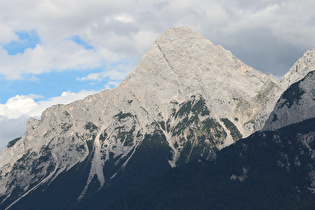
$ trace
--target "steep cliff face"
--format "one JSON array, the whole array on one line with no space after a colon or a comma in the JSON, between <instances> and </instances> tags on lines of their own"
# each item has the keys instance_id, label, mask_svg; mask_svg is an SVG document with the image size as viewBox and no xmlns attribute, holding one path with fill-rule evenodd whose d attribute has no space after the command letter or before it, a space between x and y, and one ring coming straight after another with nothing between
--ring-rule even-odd
<instances>
[{"instance_id":1,"label":"steep cliff face","mask_svg":"<svg viewBox=\"0 0 315 210\"><path fill-rule=\"evenodd\" d=\"M273 110L278 100L282 94L286 91L289 86L298 81L302 79L310 72L315 70L315 48L305 52L303 56L292 66L288 73L284 75L284 76L281 80L277 85L273 85L273 87L270 91L268 97L268 99L257 117L254 121L253 124L254 131L258 131L262 129L264 126L266 121L269 117L270 114Z\"/></svg>"},{"instance_id":2,"label":"steep cliff face","mask_svg":"<svg viewBox=\"0 0 315 210\"><path fill-rule=\"evenodd\" d=\"M315 118L315 71L311 71L301 80L291 85L281 96L265 124L263 130L275 130L288 125L296 123L301 122L308 119Z\"/></svg>"},{"instance_id":3,"label":"steep cliff face","mask_svg":"<svg viewBox=\"0 0 315 210\"><path fill-rule=\"evenodd\" d=\"M72 203L76 203L92 193L115 186L115 180L125 180L129 174L133 174L134 181L126 182L126 186L135 185L148 178L176 166L181 165L201 157L208 159L214 158L217 151L250 134L255 128L254 124L263 109L267 115L273 110L266 109L266 105L271 106L278 93L276 90L282 90L276 79L270 75L266 75L246 65L222 47L214 45L199 34L186 27L169 28L155 42L139 64L117 88L104 91L67 105L56 105L44 111L40 120L30 119L27 125L27 131L22 138L9 143L0 157L0 207L9 207L39 191L55 183L59 183L60 177L79 171L79 178L68 181L73 183ZM261 125L265 123L264 118L259 118ZM44 193L39 195L50 197ZM146 175L149 170L151 175ZM57 197L58 192L54 192Z\"/></svg>"},{"instance_id":4,"label":"steep cliff face","mask_svg":"<svg viewBox=\"0 0 315 210\"><path fill-rule=\"evenodd\" d=\"M173 101L180 103L189 100L190 96L195 95L200 95L204 98L209 109L214 111L210 115L218 120L218 119L227 117L238 129L245 136L249 135L253 130L242 125L255 118L258 114L260 110L261 102L260 93L268 94L270 88L276 80L270 75L266 75L248 66L238 59L230 52L226 50L221 46L214 46L210 41L205 39L199 34L186 27L168 29L152 46L148 53L144 56L139 65L127 78L121 85L127 84L129 89L131 89L148 108L152 113L157 113L161 112L161 116L154 116L159 119L168 119L172 108L169 103ZM150 101L154 101L161 111L154 110ZM254 104L248 107L251 101ZM228 138L232 140L228 132ZM142 78L140 83L138 78Z\"/></svg>"}]
</instances>

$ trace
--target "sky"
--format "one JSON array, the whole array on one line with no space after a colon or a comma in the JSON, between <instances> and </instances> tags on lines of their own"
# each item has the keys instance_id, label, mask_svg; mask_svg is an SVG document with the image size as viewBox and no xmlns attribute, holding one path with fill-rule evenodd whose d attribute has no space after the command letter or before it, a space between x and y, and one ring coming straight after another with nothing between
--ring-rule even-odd
<instances>
[{"instance_id":1,"label":"sky","mask_svg":"<svg viewBox=\"0 0 315 210\"><path fill-rule=\"evenodd\" d=\"M136 66L142 57L154 42L167 28L185 25L200 33L216 45L221 45L247 64L265 73L270 73L280 79L290 68L308 49L315 48L315 0L212 0L159 0L155 1L131 0L0 0L0 153L9 140L22 136L26 129L26 122L31 116L40 119L42 111L55 104L66 104L103 90L116 87Z\"/></svg>"}]
</instances>

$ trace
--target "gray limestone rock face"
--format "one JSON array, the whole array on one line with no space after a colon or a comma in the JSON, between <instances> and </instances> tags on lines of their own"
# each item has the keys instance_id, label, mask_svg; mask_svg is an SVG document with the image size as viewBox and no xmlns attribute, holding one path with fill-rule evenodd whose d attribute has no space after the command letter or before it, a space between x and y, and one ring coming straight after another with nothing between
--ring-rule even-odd
<instances>
[{"instance_id":1,"label":"gray limestone rock face","mask_svg":"<svg viewBox=\"0 0 315 210\"><path fill-rule=\"evenodd\" d=\"M204 38L198 33L186 27L167 29L164 34L154 43L148 53L143 57L138 66L122 83L121 86L127 85L139 98L151 111L151 101L155 101L155 104L161 108L163 118L168 119L170 107L169 102L173 100L180 102L184 102L188 96L195 95L202 95L206 100L207 106L212 110L216 110L211 115L217 119L227 117L235 124L244 136L250 135L251 130L244 129L243 125L258 115L256 106L258 103L251 105L249 113L244 114L240 110L243 104L253 100L255 101L257 96L264 87L266 82L271 79L271 75L266 75L248 66L234 56L231 52L226 50L221 46L216 46ZM138 78L142 78L140 83ZM153 109L151 113L156 113Z\"/></svg>"},{"instance_id":2,"label":"gray limestone rock face","mask_svg":"<svg viewBox=\"0 0 315 210\"><path fill-rule=\"evenodd\" d=\"M315 71L311 71L301 80L293 84L282 94L275 107L265 124L263 130L275 130L291 124L301 122L308 119L315 118Z\"/></svg>"},{"instance_id":3,"label":"gray limestone rock face","mask_svg":"<svg viewBox=\"0 0 315 210\"><path fill-rule=\"evenodd\" d=\"M264 126L266 121L269 117L270 114L273 110L277 102L280 97L289 86L298 81L302 79L311 71L315 70L315 48L305 52L303 56L292 66L288 73L283 76L283 77L277 85L270 91L269 98L268 100L259 114L255 120L253 127L253 131L257 131L261 130Z\"/></svg>"}]
</instances>

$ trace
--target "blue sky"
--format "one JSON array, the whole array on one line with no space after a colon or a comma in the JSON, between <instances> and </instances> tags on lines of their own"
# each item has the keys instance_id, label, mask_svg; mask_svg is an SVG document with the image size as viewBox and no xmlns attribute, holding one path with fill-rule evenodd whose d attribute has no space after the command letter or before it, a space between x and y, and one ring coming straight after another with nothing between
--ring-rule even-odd
<instances>
[{"instance_id":1,"label":"blue sky","mask_svg":"<svg viewBox=\"0 0 315 210\"><path fill-rule=\"evenodd\" d=\"M27 95L32 94L40 96L39 98L35 98L35 101L51 98L60 95L65 91L78 92L82 90L89 90L100 91L107 88L112 88L116 85L105 85L110 82L110 78L104 78L100 81L90 82L92 81L83 81L78 79L84 77L91 73L96 73L104 71L107 68L105 64L96 68L76 70L70 69L66 69L63 71L57 71L45 72L41 74L27 74L23 75L23 79L14 80L14 79L8 80L2 75L0 75L0 103L5 104L7 100L17 95ZM25 50L35 48L37 44L41 44L40 38L36 30L32 30L30 31L19 31L14 33L18 36L19 41L12 41L3 45L3 49L7 52L10 57L18 54L23 54ZM87 42L83 41L79 35L75 35L67 39L88 50L93 50L93 47L88 44ZM111 66L115 69L115 64ZM122 80L118 80L119 83Z\"/></svg>"},{"instance_id":2,"label":"blue sky","mask_svg":"<svg viewBox=\"0 0 315 210\"><path fill-rule=\"evenodd\" d=\"M15 55L19 53L24 53L24 50L30 48L34 49L36 45L41 43L40 40L40 38L35 30L30 30L32 31L18 31L14 33L18 36L19 41L12 41L8 43L3 45L3 48L7 51L9 55Z\"/></svg>"},{"instance_id":3,"label":"blue sky","mask_svg":"<svg viewBox=\"0 0 315 210\"><path fill-rule=\"evenodd\" d=\"M68 71L66 72L58 72L44 73L40 75L36 76L36 80L15 80L5 81L1 82L0 91L1 92L0 99L0 103L4 104L10 98L16 95L23 95L34 94L49 98L61 95L61 93L65 91L78 92L83 89L88 90L100 90L104 89L104 85L107 81L106 80L100 83L95 84L88 81L81 81L77 80L77 77L84 77L87 73L84 71ZM94 70L97 71L97 69Z\"/></svg>"},{"instance_id":4,"label":"blue sky","mask_svg":"<svg viewBox=\"0 0 315 210\"><path fill-rule=\"evenodd\" d=\"M85 76L87 72L81 71L62 71L58 72L53 72L45 73L38 75L31 74L29 75L25 75L25 78L20 80L6 80L2 75L0 86L0 103L5 104L8 99L17 95L24 95L35 94L46 98L50 98L61 94L62 92L67 91L77 92L83 89L90 89L91 87L88 82L82 82L77 80L76 78ZM41 44L40 38L38 34L34 29L28 32L24 31L15 32L19 39L19 41L12 41L4 45L3 44L3 49L7 51L8 55L12 56L18 54L18 53L23 54L26 49L34 49L37 44ZM72 40L78 44L84 46L85 49L93 49L86 42L82 41L79 35L77 35L68 39ZM97 85L91 88L100 90L102 89L102 84ZM36 98L36 101L43 98ZM100 71L100 69L95 69L95 71Z\"/></svg>"},{"instance_id":5,"label":"blue sky","mask_svg":"<svg viewBox=\"0 0 315 210\"><path fill-rule=\"evenodd\" d=\"M71 40L77 43L77 44L82 46L86 49L93 49L93 46L89 45L88 43L81 39L82 38L78 35L76 35L70 38L70 40Z\"/></svg>"},{"instance_id":6,"label":"blue sky","mask_svg":"<svg viewBox=\"0 0 315 210\"><path fill-rule=\"evenodd\" d=\"M117 86L138 63L141 58L155 41L167 28L182 25L189 26L217 45L221 45L249 65L265 73L271 73L280 79L290 68L297 59L301 57L306 50L315 47L315 0L259 0L255 1L243 0L201 0L191 1L173 0L169 1L159 0L154 1L132 0L101 1L97 0L31 0L27 1L19 0L1 0L0 5L0 23L1 27L0 40L0 152L9 140L21 136L25 131L25 124L29 117L40 117L42 111L52 105L58 103L68 103L99 91Z\"/></svg>"},{"instance_id":7,"label":"blue sky","mask_svg":"<svg viewBox=\"0 0 315 210\"><path fill-rule=\"evenodd\" d=\"M5 75L0 75L0 104L6 104L7 100L17 95L27 95L31 94L39 96L33 99L37 102L44 99L48 99L60 95L65 91L78 92L82 90L95 91L100 91L104 89L113 88L130 72L136 63L137 58L129 58L128 60L122 59L117 62L112 62L109 67L105 61L100 65L95 68L71 69L65 69L54 71L52 66L52 71L39 74L30 73L22 75L22 79L6 79ZM18 54L23 54L25 50L34 49L36 46L41 44L40 38L38 34L35 30L14 32L18 37L19 41L12 41L3 45L3 49L7 52L10 57ZM109 72L109 71L114 70L120 65L125 65L126 69L120 69L121 77L116 79L109 76L99 77L99 79L84 79L86 76L101 73L105 71ZM75 35L64 39L71 41L87 50L94 51L94 48L82 39L79 35Z\"/></svg>"}]
</instances>

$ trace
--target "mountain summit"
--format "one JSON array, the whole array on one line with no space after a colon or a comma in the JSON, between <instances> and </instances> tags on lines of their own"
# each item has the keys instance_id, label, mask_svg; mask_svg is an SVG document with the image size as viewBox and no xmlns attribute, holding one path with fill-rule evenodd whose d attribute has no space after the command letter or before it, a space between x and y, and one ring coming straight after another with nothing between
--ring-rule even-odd
<instances>
[{"instance_id":1,"label":"mountain summit","mask_svg":"<svg viewBox=\"0 0 315 210\"><path fill-rule=\"evenodd\" d=\"M277 85L273 85L269 92L268 100L257 117L254 124L254 130L257 131L263 129L266 121L269 117L269 115L273 110L277 102L280 97L289 87L291 85L303 79L310 72L315 70L315 48L307 51L291 68L288 73L285 74L281 80ZM291 123L287 122L287 125ZM301 118L299 119L304 119L303 117ZM312 88L314 87L309 87Z\"/></svg>"},{"instance_id":2,"label":"mountain summit","mask_svg":"<svg viewBox=\"0 0 315 210\"><path fill-rule=\"evenodd\" d=\"M152 101L161 108L161 118L167 121L170 114L167 110L171 110L171 101L181 102L185 101L192 95L201 95L206 99L206 103L209 109L217 110L210 115L218 119L227 117L235 123L243 135L247 135L252 132L242 128L242 125L252 119L256 113L254 109L244 117L241 108L243 108L241 102L252 101L264 88L267 81L276 81L271 75L266 75L248 66L234 56L231 52L226 50L221 46L215 46L199 34L186 27L179 27L166 30L156 41L152 46L149 51L141 60L139 64L136 68L122 83L119 88L126 85L145 103L151 103L147 105L149 108ZM153 108L152 112L157 113ZM238 117L238 121L233 120Z\"/></svg>"},{"instance_id":3,"label":"mountain summit","mask_svg":"<svg viewBox=\"0 0 315 210\"><path fill-rule=\"evenodd\" d=\"M284 91L277 80L270 75L266 75L246 65L221 46L216 46L196 32L186 27L169 28L156 40L137 66L118 87L95 94L67 105L56 105L44 111L40 120L30 119L27 124L27 131L24 136L9 143L0 157L0 208L10 207L15 208L25 205L50 206L55 209L82 207L91 196L94 200L99 196L109 202L134 187L172 168L201 158L212 159L216 157L216 152L250 134L259 126L263 126L269 115L273 101ZM61 202L57 204L51 200L52 196Z\"/></svg>"}]
</instances>

